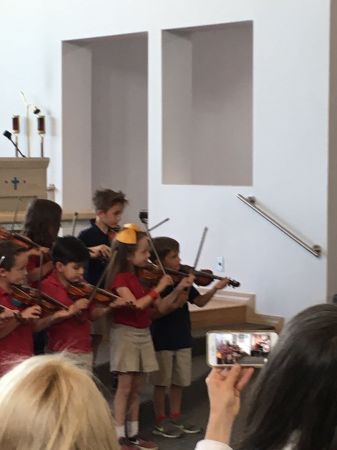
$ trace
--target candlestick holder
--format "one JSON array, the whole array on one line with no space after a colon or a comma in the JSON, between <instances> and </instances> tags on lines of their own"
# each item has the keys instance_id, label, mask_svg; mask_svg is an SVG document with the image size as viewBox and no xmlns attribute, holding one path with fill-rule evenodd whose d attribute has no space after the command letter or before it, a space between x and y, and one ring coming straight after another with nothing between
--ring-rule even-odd
<instances>
[{"instance_id":1,"label":"candlestick holder","mask_svg":"<svg viewBox=\"0 0 337 450\"><path fill-rule=\"evenodd\" d=\"M43 115L38 115L37 119L37 123L38 133L40 136L40 156L43 157L44 157L44 144L45 126L45 116Z\"/></svg>"},{"instance_id":2,"label":"candlestick holder","mask_svg":"<svg viewBox=\"0 0 337 450\"><path fill-rule=\"evenodd\" d=\"M13 115L12 118L12 133L14 136L14 138L16 146L15 152L15 156L18 157L18 149L17 151L18 143L18 135L20 132L20 116L18 115Z\"/></svg>"}]
</instances>

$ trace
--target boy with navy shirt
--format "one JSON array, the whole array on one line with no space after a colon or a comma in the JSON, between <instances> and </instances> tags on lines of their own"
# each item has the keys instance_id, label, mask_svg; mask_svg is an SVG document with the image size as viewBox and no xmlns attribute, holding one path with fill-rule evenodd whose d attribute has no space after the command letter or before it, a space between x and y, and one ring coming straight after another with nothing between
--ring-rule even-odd
<instances>
[{"instance_id":1,"label":"boy with navy shirt","mask_svg":"<svg viewBox=\"0 0 337 450\"><path fill-rule=\"evenodd\" d=\"M87 247L98 247L100 251L95 258L90 258L84 277L91 285L96 285L105 269L108 260L111 254L111 242L114 238L116 230L121 219L124 209L128 202L124 193L120 191L116 192L110 189L104 189L95 191L93 199L96 215L95 219L90 221L91 226L81 231L78 237ZM103 337L104 319L99 319L92 325L91 334L94 358L94 363L96 358L99 346ZM104 287L105 281L103 279L99 287Z\"/></svg>"},{"instance_id":2,"label":"boy with navy shirt","mask_svg":"<svg viewBox=\"0 0 337 450\"><path fill-rule=\"evenodd\" d=\"M96 217L90 221L91 226L81 231L78 237L88 248L93 247L100 246L101 254L102 258L90 258L88 266L85 275L85 279L91 284L96 285L106 266L106 261L103 257L109 257L111 242L114 239L115 231L121 219L124 209L128 202L124 193L120 191L116 192L109 189L105 189L96 191L93 198L93 202L95 209ZM100 287L104 286L104 282Z\"/></svg>"},{"instance_id":3,"label":"boy with navy shirt","mask_svg":"<svg viewBox=\"0 0 337 450\"><path fill-rule=\"evenodd\" d=\"M175 310L167 315L158 318L152 323L151 331L159 367L159 371L155 372L151 377L151 381L154 386L154 405L156 424L152 434L159 435L170 438L177 438L184 434L197 434L201 429L184 421L181 414L181 409L183 388L191 385L191 362L192 358L191 349L192 343L190 313L188 307L188 302L201 307L205 306L219 289L223 289L228 283L227 278L216 283L209 291L202 295L198 291L194 286L182 293ZM179 270L181 261L179 255L179 243L174 239L167 237L153 238L154 245L161 261L165 267L175 270ZM169 396L170 416L166 417L165 404L166 391L168 391ZM164 298L174 287L170 287L162 294ZM156 263L155 256L151 255L152 262Z\"/></svg>"}]
</instances>

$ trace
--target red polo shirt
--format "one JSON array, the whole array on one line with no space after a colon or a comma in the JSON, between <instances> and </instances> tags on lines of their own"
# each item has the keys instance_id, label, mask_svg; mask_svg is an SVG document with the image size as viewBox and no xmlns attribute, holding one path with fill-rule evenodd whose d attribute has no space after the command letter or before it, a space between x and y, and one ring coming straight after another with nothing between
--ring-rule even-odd
<instances>
[{"instance_id":1,"label":"red polo shirt","mask_svg":"<svg viewBox=\"0 0 337 450\"><path fill-rule=\"evenodd\" d=\"M30 255L28 260L27 267L27 271L28 273L35 269L40 267L40 257L36 255ZM37 288L39 287L39 280L37 280L29 283L32 287ZM46 278L49 274L48 272L43 278ZM42 262L42 264L45 264L45 262Z\"/></svg>"},{"instance_id":2,"label":"red polo shirt","mask_svg":"<svg viewBox=\"0 0 337 450\"><path fill-rule=\"evenodd\" d=\"M50 326L47 330L48 336L48 349L53 352L66 351L77 353L87 353L92 351L90 332L90 313L96 307L92 302L87 310L83 311L79 316L72 317ZM41 282L41 290L66 306L70 306L74 303L69 296L66 289L59 279L57 273L54 271Z\"/></svg>"},{"instance_id":3,"label":"red polo shirt","mask_svg":"<svg viewBox=\"0 0 337 450\"><path fill-rule=\"evenodd\" d=\"M137 328L146 328L150 326L151 322L150 311L150 306L144 310L134 310L124 306L113 311L114 323L121 324ZM140 282L136 276L136 275L130 272L122 272L117 274L113 281L111 289L117 290L115 289L122 287L127 287L137 299L144 297L148 291Z\"/></svg>"},{"instance_id":4,"label":"red polo shirt","mask_svg":"<svg viewBox=\"0 0 337 450\"><path fill-rule=\"evenodd\" d=\"M29 357L33 355L33 327L31 323L19 324L12 332L0 339L0 375L6 372L15 364L16 360L21 359L25 357ZM12 303L12 296L0 288L0 304L12 310L19 310L21 311L26 308L17 306Z\"/></svg>"}]
</instances>

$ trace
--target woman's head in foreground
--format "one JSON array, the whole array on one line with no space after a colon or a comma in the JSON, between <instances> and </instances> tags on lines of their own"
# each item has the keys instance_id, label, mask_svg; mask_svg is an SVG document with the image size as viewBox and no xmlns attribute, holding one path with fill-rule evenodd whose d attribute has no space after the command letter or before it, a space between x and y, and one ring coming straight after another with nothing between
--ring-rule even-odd
<instances>
[{"instance_id":1,"label":"woman's head in foreground","mask_svg":"<svg viewBox=\"0 0 337 450\"><path fill-rule=\"evenodd\" d=\"M30 358L22 362L0 379L0 449L12 450L118 450L118 446L115 434L115 429L108 405L89 375L64 356L60 355L44 355Z\"/></svg>"},{"instance_id":2,"label":"woman's head in foreground","mask_svg":"<svg viewBox=\"0 0 337 450\"><path fill-rule=\"evenodd\" d=\"M337 306L332 304L321 304L306 309L293 318L282 333L278 342L273 350L267 363L258 378L256 384L253 388L253 395L247 419L247 426L241 446L242 449L272 450L281 449L292 439L296 442L295 450L332 450L337 448L335 433L337 422Z\"/></svg>"}]
</instances>

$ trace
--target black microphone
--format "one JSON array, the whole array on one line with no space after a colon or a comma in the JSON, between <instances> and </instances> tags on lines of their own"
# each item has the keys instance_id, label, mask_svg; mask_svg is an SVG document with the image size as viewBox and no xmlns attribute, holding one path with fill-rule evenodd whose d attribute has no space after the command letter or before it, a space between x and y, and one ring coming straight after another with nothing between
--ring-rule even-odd
<instances>
[{"instance_id":1,"label":"black microphone","mask_svg":"<svg viewBox=\"0 0 337 450\"><path fill-rule=\"evenodd\" d=\"M146 225L148 224L148 211L146 210L141 210L139 213L139 218L142 223Z\"/></svg>"},{"instance_id":2,"label":"black microphone","mask_svg":"<svg viewBox=\"0 0 337 450\"><path fill-rule=\"evenodd\" d=\"M25 158L26 157L20 150L17 145L12 139L12 133L11 133L7 130L6 129L3 133L4 136L11 141L14 146L20 155Z\"/></svg>"}]
</instances>

